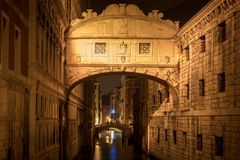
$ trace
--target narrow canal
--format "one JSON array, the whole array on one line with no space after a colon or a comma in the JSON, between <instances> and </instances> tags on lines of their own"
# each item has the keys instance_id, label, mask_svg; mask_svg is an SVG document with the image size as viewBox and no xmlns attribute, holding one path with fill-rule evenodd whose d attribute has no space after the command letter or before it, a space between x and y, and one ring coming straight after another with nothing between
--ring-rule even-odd
<instances>
[{"instance_id":1,"label":"narrow canal","mask_svg":"<svg viewBox=\"0 0 240 160\"><path fill-rule=\"evenodd\" d=\"M84 153L80 154L77 159L78 160L151 160L153 159L147 156L147 155L143 153L135 152L134 149L133 144L129 144L129 142L125 139L127 138L122 138L122 132L118 130L112 129L106 131L102 131L99 135L99 139L97 139L95 147L94 154L92 155Z\"/></svg>"}]
</instances>

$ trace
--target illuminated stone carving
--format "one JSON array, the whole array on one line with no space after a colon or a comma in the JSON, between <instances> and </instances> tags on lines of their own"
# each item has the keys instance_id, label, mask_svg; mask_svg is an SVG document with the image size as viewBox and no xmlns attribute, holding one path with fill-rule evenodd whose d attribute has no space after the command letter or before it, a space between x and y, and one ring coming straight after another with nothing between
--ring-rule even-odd
<instances>
[{"instance_id":1,"label":"illuminated stone carving","mask_svg":"<svg viewBox=\"0 0 240 160\"><path fill-rule=\"evenodd\" d=\"M123 41L120 45L120 53L122 54L126 54L127 48L127 43L126 45Z\"/></svg>"},{"instance_id":2,"label":"illuminated stone carving","mask_svg":"<svg viewBox=\"0 0 240 160\"><path fill-rule=\"evenodd\" d=\"M125 56L121 56L121 62L124 63L126 61L126 57Z\"/></svg>"}]
</instances>

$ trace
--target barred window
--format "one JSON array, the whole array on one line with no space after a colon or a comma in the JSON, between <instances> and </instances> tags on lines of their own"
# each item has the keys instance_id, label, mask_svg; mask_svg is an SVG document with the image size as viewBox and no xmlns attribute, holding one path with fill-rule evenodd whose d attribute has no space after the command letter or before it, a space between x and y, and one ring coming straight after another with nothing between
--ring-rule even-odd
<instances>
[{"instance_id":1,"label":"barred window","mask_svg":"<svg viewBox=\"0 0 240 160\"><path fill-rule=\"evenodd\" d=\"M183 137L184 147L185 149L187 146L187 132L184 131L183 133Z\"/></svg>"},{"instance_id":2,"label":"barred window","mask_svg":"<svg viewBox=\"0 0 240 160\"><path fill-rule=\"evenodd\" d=\"M149 54L150 52L150 43L139 43L139 54Z\"/></svg>"},{"instance_id":3,"label":"barred window","mask_svg":"<svg viewBox=\"0 0 240 160\"><path fill-rule=\"evenodd\" d=\"M106 54L106 43L95 43L95 54Z\"/></svg>"},{"instance_id":4,"label":"barred window","mask_svg":"<svg viewBox=\"0 0 240 160\"><path fill-rule=\"evenodd\" d=\"M220 92L224 92L225 90L225 73L223 72L224 73L219 73L217 77L218 85L218 91Z\"/></svg>"},{"instance_id":5,"label":"barred window","mask_svg":"<svg viewBox=\"0 0 240 160\"><path fill-rule=\"evenodd\" d=\"M177 134L176 130L173 130L173 143L176 144L177 142Z\"/></svg>"},{"instance_id":6,"label":"barred window","mask_svg":"<svg viewBox=\"0 0 240 160\"><path fill-rule=\"evenodd\" d=\"M199 38L200 40L200 52L205 52L206 44L205 39L205 35Z\"/></svg>"},{"instance_id":7,"label":"barred window","mask_svg":"<svg viewBox=\"0 0 240 160\"><path fill-rule=\"evenodd\" d=\"M189 84L187 84L185 85L186 89L186 98L189 99L190 97L190 91Z\"/></svg>"},{"instance_id":8,"label":"barred window","mask_svg":"<svg viewBox=\"0 0 240 160\"><path fill-rule=\"evenodd\" d=\"M204 96L204 93L205 89L204 91L205 85L204 79L200 79L202 80L199 80L199 96Z\"/></svg>"},{"instance_id":9,"label":"barred window","mask_svg":"<svg viewBox=\"0 0 240 160\"><path fill-rule=\"evenodd\" d=\"M224 42L226 39L226 24L224 20L223 22L218 25L218 34L219 38L218 36L219 42Z\"/></svg>"},{"instance_id":10,"label":"barred window","mask_svg":"<svg viewBox=\"0 0 240 160\"><path fill-rule=\"evenodd\" d=\"M190 57L189 53L190 55L189 50L189 46L188 46L184 48L186 59L188 62L190 58Z\"/></svg>"},{"instance_id":11,"label":"barred window","mask_svg":"<svg viewBox=\"0 0 240 160\"><path fill-rule=\"evenodd\" d=\"M165 140L167 143L168 139L168 131L169 130L165 129Z\"/></svg>"},{"instance_id":12,"label":"barred window","mask_svg":"<svg viewBox=\"0 0 240 160\"><path fill-rule=\"evenodd\" d=\"M202 151L202 134L197 134L197 150Z\"/></svg>"},{"instance_id":13,"label":"barred window","mask_svg":"<svg viewBox=\"0 0 240 160\"><path fill-rule=\"evenodd\" d=\"M215 136L215 155L218 156L223 156L223 148L224 150L223 145L223 137Z\"/></svg>"}]
</instances>

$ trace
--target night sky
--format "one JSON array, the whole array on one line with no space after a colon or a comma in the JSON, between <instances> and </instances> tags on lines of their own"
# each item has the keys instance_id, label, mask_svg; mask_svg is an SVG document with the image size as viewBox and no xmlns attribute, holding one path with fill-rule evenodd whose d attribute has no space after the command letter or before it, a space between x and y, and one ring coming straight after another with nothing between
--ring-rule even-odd
<instances>
[{"instance_id":1,"label":"night sky","mask_svg":"<svg viewBox=\"0 0 240 160\"><path fill-rule=\"evenodd\" d=\"M173 20L180 21L180 25L182 25L185 23L194 15L206 4L211 0L89 0L88 3L88 8L91 8L99 14L110 4L114 4L113 3L117 4L121 3L132 4L136 4L145 14L146 15L151 11L154 9L158 9L160 11L164 13L164 19L169 19ZM82 10L86 10L86 6L85 8L82 8Z\"/></svg>"},{"instance_id":2,"label":"night sky","mask_svg":"<svg viewBox=\"0 0 240 160\"><path fill-rule=\"evenodd\" d=\"M111 76L105 76L99 77L96 79L99 83L101 87L102 94L107 94L116 87L120 85L120 80L121 76L119 75L113 75Z\"/></svg>"}]
</instances>

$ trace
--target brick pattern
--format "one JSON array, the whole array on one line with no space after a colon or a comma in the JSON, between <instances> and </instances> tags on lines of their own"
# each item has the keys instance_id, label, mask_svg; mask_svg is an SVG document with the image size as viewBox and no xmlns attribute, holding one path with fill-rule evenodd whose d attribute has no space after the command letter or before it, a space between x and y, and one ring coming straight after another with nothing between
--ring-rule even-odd
<instances>
[{"instance_id":1,"label":"brick pattern","mask_svg":"<svg viewBox=\"0 0 240 160\"><path fill-rule=\"evenodd\" d=\"M240 14L239 9L235 8L237 10L233 13L225 13L222 17L224 16L201 34L205 36L205 50L202 50L202 39L198 38L189 42L189 61L184 49L180 56L180 77L179 94L180 92L179 107L172 110L170 109L172 105L171 100L168 106L161 105L156 101L157 105L153 111L152 106L153 101L151 97L158 92L157 82L149 82L148 95L148 107L150 120L148 126L148 136L149 142L148 150L145 148L149 153L161 159L173 160L211 159L240 159L240 155L239 151L240 145L240 96L240 27ZM216 147L215 136L219 137L223 137L223 156L216 156ZM219 43L219 34L218 25L225 20L226 28L226 40ZM225 91L221 92L219 90L218 73L225 73ZM202 150L197 150L197 135L202 133ZM204 95L200 95L199 81L204 79ZM174 144L173 130L176 130L176 144ZM187 94L186 85L189 85L189 98L187 98ZM160 138L158 138L158 128L160 128ZM167 133L167 142L166 139L166 131Z\"/></svg>"}]
</instances>

